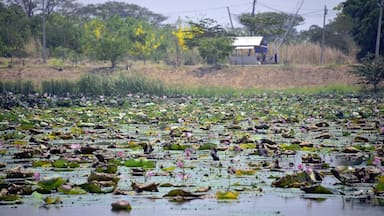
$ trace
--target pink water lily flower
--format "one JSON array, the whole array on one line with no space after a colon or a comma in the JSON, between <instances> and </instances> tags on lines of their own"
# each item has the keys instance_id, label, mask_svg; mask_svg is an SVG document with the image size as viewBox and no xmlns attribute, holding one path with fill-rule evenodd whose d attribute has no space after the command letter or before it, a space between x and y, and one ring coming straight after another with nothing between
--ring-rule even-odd
<instances>
[{"instance_id":1,"label":"pink water lily flower","mask_svg":"<svg viewBox=\"0 0 384 216\"><path fill-rule=\"evenodd\" d=\"M191 150L193 149L188 148L186 149L185 150L185 157L188 158L189 158L193 151Z\"/></svg>"},{"instance_id":2,"label":"pink water lily flower","mask_svg":"<svg viewBox=\"0 0 384 216\"><path fill-rule=\"evenodd\" d=\"M181 173L177 173L176 177L177 175L177 178L183 179L181 180L187 180L191 178L191 175L189 174L183 173L185 172L179 172Z\"/></svg>"},{"instance_id":3,"label":"pink water lily flower","mask_svg":"<svg viewBox=\"0 0 384 216\"><path fill-rule=\"evenodd\" d=\"M182 161L178 161L176 165L178 166L176 167L183 168L184 165Z\"/></svg>"},{"instance_id":4,"label":"pink water lily flower","mask_svg":"<svg viewBox=\"0 0 384 216\"><path fill-rule=\"evenodd\" d=\"M155 174L153 171L147 171L145 175L145 176L149 178L156 175Z\"/></svg>"},{"instance_id":5,"label":"pink water lily flower","mask_svg":"<svg viewBox=\"0 0 384 216\"><path fill-rule=\"evenodd\" d=\"M36 172L35 172L32 177L33 180L36 181L40 181L40 173Z\"/></svg>"},{"instance_id":6,"label":"pink water lily flower","mask_svg":"<svg viewBox=\"0 0 384 216\"><path fill-rule=\"evenodd\" d=\"M297 168L299 169L297 170L303 170L304 169L304 165L302 164L298 164Z\"/></svg>"},{"instance_id":7,"label":"pink water lily flower","mask_svg":"<svg viewBox=\"0 0 384 216\"><path fill-rule=\"evenodd\" d=\"M124 152L120 151L118 152L117 153L117 157L121 157L120 158L124 157Z\"/></svg>"},{"instance_id":8,"label":"pink water lily flower","mask_svg":"<svg viewBox=\"0 0 384 216\"><path fill-rule=\"evenodd\" d=\"M308 166L307 165L306 170L307 173L311 173L313 171L312 167Z\"/></svg>"},{"instance_id":9,"label":"pink water lily flower","mask_svg":"<svg viewBox=\"0 0 384 216\"><path fill-rule=\"evenodd\" d=\"M189 139L194 135L190 132L186 132L186 134L185 134L188 139Z\"/></svg>"},{"instance_id":10,"label":"pink water lily flower","mask_svg":"<svg viewBox=\"0 0 384 216\"><path fill-rule=\"evenodd\" d=\"M71 144L70 147L72 149L76 149L74 150L79 149L81 148L81 145L79 144Z\"/></svg>"},{"instance_id":11,"label":"pink water lily flower","mask_svg":"<svg viewBox=\"0 0 384 216\"><path fill-rule=\"evenodd\" d=\"M375 166L381 165L381 158L377 157L375 157L372 162L372 164L377 165Z\"/></svg>"}]
</instances>

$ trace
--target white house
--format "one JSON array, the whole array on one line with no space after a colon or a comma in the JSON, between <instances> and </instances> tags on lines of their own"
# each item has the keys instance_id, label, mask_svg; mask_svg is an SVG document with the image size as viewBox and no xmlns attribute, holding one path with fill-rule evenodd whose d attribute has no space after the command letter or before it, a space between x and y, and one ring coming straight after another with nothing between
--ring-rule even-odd
<instances>
[{"instance_id":1,"label":"white house","mask_svg":"<svg viewBox=\"0 0 384 216\"><path fill-rule=\"evenodd\" d=\"M236 65L253 65L265 63L268 61L266 59L268 51L268 47L267 43L262 36L250 36L248 37L235 37L233 44L234 50L230 58L230 63Z\"/></svg>"}]
</instances>

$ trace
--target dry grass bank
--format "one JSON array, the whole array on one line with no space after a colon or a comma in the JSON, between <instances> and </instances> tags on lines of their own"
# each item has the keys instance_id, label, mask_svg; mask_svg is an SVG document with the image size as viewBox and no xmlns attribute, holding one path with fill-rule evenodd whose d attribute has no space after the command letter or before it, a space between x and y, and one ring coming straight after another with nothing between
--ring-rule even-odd
<instances>
[{"instance_id":1,"label":"dry grass bank","mask_svg":"<svg viewBox=\"0 0 384 216\"><path fill-rule=\"evenodd\" d=\"M279 89L301 87L314 87L334 85L353 85L357 82L357 78L348 73L348 65L327 66L305 65L277 65L239 66L224 66L221 68L214 68L206 66L184 66L177 68L160 64L149 64L145 65L141 62L133 62L132 66L128 71L124 66L120 70L112 73L102 73L106 76L111 76L119 74L138 73L146 76L152 79L157 79L162 81L168 85L182 87L197 87L212 86L229 87L239 89L251 88L270 89ZM85 62L76 67L65 66L61 72L56 67L45 65L31 61L27 61L25 66L20 65L12 68L0 67L0 80L5 81L30 80L38 85L42 80L61 79L75 80L79 79L82 75L101 67L107 66L103 63L97 65Z\"/></svg>"}]
</instances>

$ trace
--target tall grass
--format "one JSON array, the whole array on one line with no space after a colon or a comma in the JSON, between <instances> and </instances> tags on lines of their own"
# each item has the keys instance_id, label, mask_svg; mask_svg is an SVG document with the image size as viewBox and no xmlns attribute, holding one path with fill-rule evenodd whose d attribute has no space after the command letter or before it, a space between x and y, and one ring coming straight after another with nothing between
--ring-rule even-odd
<instances>
[{"instance_id":1,"label":"tall grass","mask_svg":"<svg viewBox=\"0 0 384 216\"><path fill-rule=\"evenodd\" d=\"M78 81L60 80L55 80L43 81L41 85L41 92L59 96L74 95L97 96L101 95L110 96L124 96L130 93L145 93L155 95L165 95L167 90L162 82L157 80L152 80L148 79L141 75L136 74L132 75L119 75L114 77L97 75L92 74L88 74L81 77Z\"/></svg>"},{"instance_id":2,"label":"tall grass","mask_svg":"<svg viewBox=\"0 0 384 216\"><path fill-rule=\"evenodd\" d=\"M11 92L15 94L20 94L27 95L36 93L37 91L32 82L33 81L20 81L8 82L4 82L0 81L0 92L1 94L5 94Z\"/></svg>"},{"instance_id":3,"label":"tall grass","mask_svg":"<svg viewBox=\"0 0 384 216\"><path fill-rule=\"evenodd\" d=\"M292 94L310 95L323 94L350 94L348 93L358 94L366 91L359 86L337 85L295 88L279 90L251 89L238 89L227 87L198 87L194 88L188 87L167 87L160 81L147 79L141 75L120 75L113 77L109 77L87 74L77 81L59 80L42 81L40 89L36 89L31 81L5 82L0 82L0 93L4 94L8 92L27 95L32 94L37 92L60 96L79 96L83 95L91 97L95 97L100 95L109 96L125 96L131 93L139 93L162 96L165 95L173 97L183 96L204 97L223 97L227 98L238 97L252 97L264 94L274 94L274 93L291 95Z\"/></svg>"},{"instance_id":4,"label":"tall grass","mask_svg":"<svg viewBox=\"0 0 384 216\"><path fill-rule=\"evenodd\" d=\"M320 64L320 55L321 49L320 44L311 43L307 43L293 44L284 45L279 48L278 52L279 58L281 63L298 64ZM355 53L351 53L348 55L345 54L340 50L329 47L325 47L324 52L324 64L348 64L356 62ZM272 56L274 44L270 44L271 49L270 50Z\"/></svg>"}]
</instances>

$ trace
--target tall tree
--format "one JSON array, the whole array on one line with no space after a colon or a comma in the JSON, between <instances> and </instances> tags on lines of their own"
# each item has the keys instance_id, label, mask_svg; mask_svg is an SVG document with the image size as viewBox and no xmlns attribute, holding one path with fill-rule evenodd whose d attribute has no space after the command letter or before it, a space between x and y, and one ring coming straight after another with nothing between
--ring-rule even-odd
<instances>
[{"instance_id":1,"label":"tall tree","mask_svg":"<svg viewBox=\"0 0 384 216\"><path fill-rule=\"evenodd\" d=\"M335 48L340 50L346 54L350 54L354 50L356 46L350 33L353 23L350 17L343 14L339 14L335 19L325 26L325 45L331 47ZM321 43L322 39L322 34L323 28L316 25L312 25L308 30L300 33L301 40L308 41L316 43Z\"/></svg>"},{"instance_id":2,"label":"tall tree","mask_svg":"<svg viewBox=\"0 0 384 216\"><path fill-rule=\"evenodd\" d=\"M164 15L158 14L152 12L146 8L141 7L135 4L124 3L124 2L109 1L102 4L90 4L83 7L77 12L79 16L86 18L97 17L103 19L107 19L113 16L118 16L124 18L128 17L133 18L140 20L145 21L152 24L158 24L162 22L167 19Z\"/></svg>"},{"instance_id":3,"label":"tall tree","mask_svg":"<svg viewBox=\"0 0 384 216\"><path fill-rule=\"evenodd\" d=\"M378 0L346 0L342 5L343 9L341 14L348 16L352 19L353 26L352 27L351 33L355 41L360 48L360 50L358 54L358 58L361 59L369 53L374 53L376 41L379 12ZM381 38L380 54L383 54L384 50L384 45L383 36Z\"/></svg>"},{"instance_id":4,"label":"tall tree","mask_svg":"<svg viewBox=\"0 0 384 216\"><path fill-rule=\"evenodd\" d=\"M129 50L131 55L134 56L138 57L144 61L144 64L146 61L155 51L161 45L161 41L165 38L163 36L157 33L156 29L152 26L144 22L139 22L134 25L133 29L133 33L130 34L130 43Z\"/></svg>"},{"instance_id":5,"label":"tall tree","mask_svg":"<svg viewBox=\"0 0 384 216\"><path fill-rule=\"evenodd\" d=\"M17 5L13 4L6 6L4 4L0 4L0 29L7 29L0 32L0 51L2 55L11 56L15 56L20 55L23 50L24 45L29 38L31 34L29 26L29 21L26 15L21 7Z\"/></svg>"},{"instance_id":6,"label":"tall tree","mask_svg":"<svg viewBox=\"0 0 384 216\"><path fill-rule=\"evenodd\" d=\"M197 22L189 22L190 27L184 39L187 46L191 48L196 47L198 48L200 56L204 59L207 64L217 64L229 56L233 48L232 45L233 39L225 30L221 25L218 25L216 21L212 19L204 19ZM180 43L180 38L178 42Z\"/></svg>"},{"instance_id":7,"label":"tall tree","mask_svg":"<svg viewBox=\"0 0 384 216\"><path fill-rule=\"evenodd\" d=\"M273 40L277 37L285 33L288 29L290 20L292 23L293 30L290 31L291 34L295 33L295 27L301 24L305 19L301 16L292 14L272 12L265 12L263 13L259 13L254 16L249 13L244 13L240 15L239 20L241 24L245 26L249 33L249 35L252 31L254 35L262 36L267 38L269 40Z\"/></svg>"},{"instance_id":8,"label":"tall tree","mask_svg":"<svg viewBox=\"0 0 384 216\"><path fill-rule=\"evenodd\" d=\"M39 0L9 0L10 3L13 4L19 5L23 9L25 13L28 17L32 17L37 9L37 5L39 4Z\"/></svg>"},{"instance_id":9,"label":"tall tree","mask_svg":"<svg viewBox=\"0 0 384 216\"><path fill-rule=\"evenodd\" d=\"M80 21L74 18L58 14L52 14L48 17L47 24L47 35L50 35L47 39L47 46L52 52L56 48L60 47L61 48L65 48L76 52L80 52L81 46L80 41L80 37L83 33L81 28L79 28L80 24Z\"/></svg>"},{"instance_id":10,"label":"tall tree","mask_svg":"<svg viewBox=\"0 0 384 216\"><path fill-rule=\"evenodd\" d=\"M84 29L85 30L83 44L85 53L89 54L92 57L99 60L107 60L111 62L111 67L114 68L117 64L118 59L126 54L128 50L128 41L127 37L129 33L129 29L133 22L129 18L125 19L122 19L118 17L112 17L104 21L98 19L94 19L90 21L85 24Z\"/></svg>"}]
</instances>

